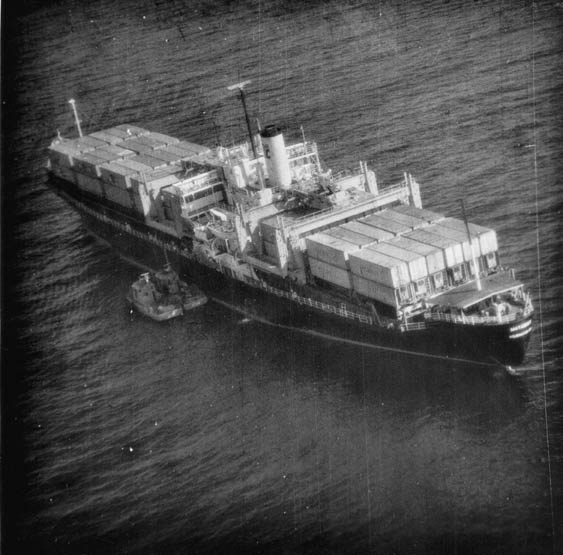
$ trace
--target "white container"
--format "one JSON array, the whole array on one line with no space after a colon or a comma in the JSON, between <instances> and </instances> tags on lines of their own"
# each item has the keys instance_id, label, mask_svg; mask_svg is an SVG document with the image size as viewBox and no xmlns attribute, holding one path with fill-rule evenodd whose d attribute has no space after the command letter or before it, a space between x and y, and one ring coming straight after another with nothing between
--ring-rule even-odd
<instances>
[{"instance_id":1,"label":"white container","mask_svg":"<svg viewBox=\"0 0 563 555\"><path fill-rule=\"evenodd\" d=\"M352 273L352 288L358 293L369 298L373 299L395 308L399 308L399 303L397 300L395 289L379 283L366 279Z\"/></svg>"},{"instance_id":2,"label":"white container","mask_svg":"<svg viewBox=\"0 0 563 555\"><path fill-rule=\"evenodd\" d=\"M348 254L359 249L356 245L337 237L333 237L324 233L318 233L305 238L307 253L310 258L315 258L319 260L330 264L339 268L346 269L347 267Z\"/></svg>"},{"instance_id":3,"label":"white container","mask_svg":"<svg viewBox=\"0 0 563 555\"><path fill-rule=\"evenodd\" d=\"M424 209L411 205L401 205L393 208L393 211L412 216L426 221L429 223L435 223L442 220L446 217L444 215Z\"/></svg>"},{"instance_id":4,"label":"white container","mask_svg":"<svg viewBox=\"0 0 563 555\"><path fill-rule=\"evenodd\" d=\"M425 243L436 247L442 249L447 267L453 267L463 263L464 259L462 247L462 244L451 238L432 232L434 223L427 228L415 230L405 235L407 237L419 242Z\"/></svg>"},{"instance_id":5,"label":"white container","mask_svg":"<svg viewBox=\"0 0 563 555\"><path fill-rule=\"evenodd\" d=\"M415 281L427 277L428 273L425 257L415 252L401 248L395 244L387 243L383 242L376 245L371 245L368 249L396 258L406 263L409 270L409 281Z\"/></svg>"},{"instance_id":6,"label":"white container","mask_svg":"<svg viewBox=\"0 0 563 555\"><path fill-rule=\"evenodd\" d=\"M122 141L122 138L114 134L110 134L104 131L99 131L94 133L90 134L90 136L100 140L107 144L116 144Z\"/></svg>"},{"instance_id":7,"label":"white container","mask_svg":"<svg viewBox=\"0 0 563 555\"><path fill-rule=\"evenodd\" d=\"M474 246L477 242L480 254L484 255L498 250L498 246L496 232L492 229L469 222L468 224L471 236L478 239L473 241ZM446 218L439 223L443 227L453 229L464 232L467 234L465 222L459 219L453 218ZM477 251L474 255L478 256Z\"/></svg>"},{"instance_id":8,"label":"white container","mask_svg":"<svg viewBox=\"0 0 563 555\"><path fill-rule=\"evenodd\" d=\"M120 205L124 207L131 208L133 203L130 194L128 190L121 187L117 187L108 183L104 183L104 188L107 199Z\"/></svg>"},{"instance_id":9,"label":"white container","mask_svg":"<svg viewBox=\"0 0 563 555\"><path fill-rule=\"evenodd\" d=\"M74 167L77 172L82 174L87 175L94 177L101 177L100 166L107 162L106 160L93 156L89 153L82 153L74 158Z\"/></svg>"},{"instance_id":10,"label":"white container","mask_svg":"<svg viewBox=\"0 0 563 555\"><path fill-rule=\"evenodd\" d=\"M419 254L425 257L428 273L433 274L444 269L446 264L443 251L442 249L429 244L419 242L405 236L401 236L394 239L390 242L402 248Z\"/></svg>"},{"instance_id":11,"label":"white container","mask_svg":"<svg viewBox=\"0 0 563 555\"><path fill-rule=\"evenodd\" d=\"M340 228L349 230L371 238L375 241L379 242L388 240L394 237L393 234L385 230L368 225L359 221L352 221L341 225Z\"/></svg>"},{"instance_id":12,"label":"white container","mask_svg":"<svg viewBox=\"0 0 563 555\"><path fill-rule=\"evenodd\" d=\"M469 263L474 255L476 259L481 255L480 242L478 236L474 234L472 236L471 245L470 244L466 230L453 229L442 225L441 223L433 225L433 232L438 232L459 242L462 245L464 260ZM472 244L473 248L473 256L471 249Z\"/></svg>"},{"instance_id":13,"label":"white container","mask_svg":"<svg viewBox=\"0 0 563 555\"><path fill-rule=\"evenodd\" d=\"M408 227L412 230L427 226L430 223L425 219L414 216L410 214L405 214L399 211L392 209L386 209L380 213L381 216L392 220L396 222L404 225Z\"/></svg>"},{"instance_id":14,"label":"white container","mask_svg":"<svg viewBox=\"0 0 563 555\"><path fill-rule=\"evenodd\" d=\"M128 168L117 163L110 162L100 166L101 177L104 181L121 188L128 188L132 187L130 179L133 176L137 176L138 172L130 168Z\"/></svg>"},{"instance_id":15,"label":"white container","mask_svg":"<svg viewBox=\"0 0 563 555\"><path fill-rule=\"evenodd\" d=\"M351 286L349 273L347 269L337 267L315 258L309 257L309 263L311 272L314 276L346 289L350 289Z\"/></svg>"},{"instance_id":16,"label":"white container","mask_svg":"<svg viewBox=\"0 0 563 555\"><path fill-rule=\"evenodd\" d=\"M374 281L395 289L410 282L408 266L402 261L387 255L368 249L363 249L349 255L350 270L354 274L369 280Z\"/></svg>"},{"instance_id":17,"label":"white container","mask_svg":"<svg viewBox=\"0 0 563 555\"><path fill-rule=\"evenodd\" d=\"M374 243L374 239L365 235L338 226L338 227L328 229L322 232L330 236L339 238L356 245L359 249L367 245Z\"/></svg>"},{"instance_id":18,"label":"white container","mask_svg":"<svg viewBox=\"0 0 563 555\"><path fill-rule=\"evenodd\" d=\"M381 213L377 213L359 220L360 222L386 231L396 236L402 234L406 233L412 230L412 228L406 225L401 223L382 216Z\"/></svg>"}]
</instances>

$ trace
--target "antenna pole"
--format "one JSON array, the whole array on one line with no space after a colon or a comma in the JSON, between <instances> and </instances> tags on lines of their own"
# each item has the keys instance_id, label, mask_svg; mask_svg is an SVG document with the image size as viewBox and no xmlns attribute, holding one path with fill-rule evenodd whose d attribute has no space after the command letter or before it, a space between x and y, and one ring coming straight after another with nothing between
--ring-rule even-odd
<instances>
[{"instance_id":1,"label":"antenna pole","mask_svg":"<svg viewBox=\"0 0 563 555\"><path fill-rule=\"evenodd\" d=\"M472 261L476 277L476 282L478 291L481 291L482 289L481 283L479 275L479 270L475 256L469 225L467 218L463 199L460 199L463 218L465 224L466 230L468 236L470 249L471 253Z\"/></svg>"},{"instance_id":2,"label":"antenna pole","mask_svg":"<svg viewBox=\"0 0 563 555\"><path fill-rule=\"evenodd\" d=\"M228 90L233 90L238 89L240 94L240 98L242 103L246 121L247 129L253 153L255 160L257 157L257 153L252 134L251 126L246 103L246 99L244 91L244 86L252 81L248 80L227 87Z\"/></svg>"},{"instance_id":3,"label":"antenna pole","mask_svg":"<svg viewBox=\"0 0 563 555\"><path fill-rule=\"evenodd\" d=\"M74 99L71 99L68 101L70 105L71 104L74 115L76 125L80 137L84 137L82 132L78 115Z\"/></svg>"}]
</instances>

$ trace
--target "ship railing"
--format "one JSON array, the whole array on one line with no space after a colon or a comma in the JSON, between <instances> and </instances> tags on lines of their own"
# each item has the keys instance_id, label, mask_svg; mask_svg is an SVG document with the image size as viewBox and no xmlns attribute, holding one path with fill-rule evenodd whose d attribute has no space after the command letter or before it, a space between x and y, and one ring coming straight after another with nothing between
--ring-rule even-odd
<instances>
[{"instance_id":1,"label":"ship railing","mask_svg":"<svg viewBox=\"0 0 563 555\"><path fill-rule=\"evenodd\" d=\"M495 316L481 315L472 315L468 316L464 314L457 315L457 314L432 313L424 315L427 320L436 321L440 321L459 324L472 325L493 325L513 322L518 319L530 315L533 311L532 303L527 303L523 310L502 315Z\"/></svg>"},{"instance_id":2,"label":"ship railing","mask_svg":"<svg viewBox=\"0 0 563 555\"><path fill-rule=\"evenodd\" d=\"M299 223L303 221L312 221L318 218L343 209L343 206L338 206L329 207L316 212L304 215L287 221L288 225ZM403 190L405 187L403 182L387 187L379 192L378 197L379 199L383 199L387 196L394 196L399 191ZM364 201L367 205L373 199L369 199ZM350 206L344 206L345 210ZM283 216L279 216L284 220L286 220Z\"/></svg>"},{"instance_id":3,"label":"ship railing","mask_svg":"<svg viewBox=\"0 0 563 555\"><path fill-rule=\"evenodd\" d=\"M426 322L413 322L411 323L401 324L399 329L403 332L408 331L418 331L427 329L427 325Z\"/></svg>"},{"instance_id":4,"label":"ship railing","mask_svg":"<svg viewBox=\"0 0 563 555\"><path fill-rule=\"evenodd\" d=\"M318 301L309 297L304 297L299 295L294 291L287 291L273 287L266 283L247 277L246 281L266 291L279 297L285 298L304 306L308 306L327 313L331 313L348 319L355 320L368 325L373 325L373 317L349 310L343 302L339 307L331 304Z\"/></svg>"}]
</instances>

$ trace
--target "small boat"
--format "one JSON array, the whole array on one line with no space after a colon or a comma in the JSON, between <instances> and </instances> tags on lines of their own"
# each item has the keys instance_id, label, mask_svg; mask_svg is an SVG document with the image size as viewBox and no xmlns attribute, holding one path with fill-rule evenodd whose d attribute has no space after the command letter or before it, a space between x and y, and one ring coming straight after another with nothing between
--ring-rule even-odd
<instances>
[{"instance_id":1,"label":"small boat","mask_svg":"<svg viewBox=\"0 0 563 555\"><path fill-rule=\"evenodd\" d=\"M149 272L143 273L132 285L127 295L127 299L140 313L157 321L162 321L183 315L185 310L190 310L203 305L207 302L207 297L194 284L190 285L179 279L178 275L168 263L164 268L153 274Z\"/></svg>"}]
</instances>

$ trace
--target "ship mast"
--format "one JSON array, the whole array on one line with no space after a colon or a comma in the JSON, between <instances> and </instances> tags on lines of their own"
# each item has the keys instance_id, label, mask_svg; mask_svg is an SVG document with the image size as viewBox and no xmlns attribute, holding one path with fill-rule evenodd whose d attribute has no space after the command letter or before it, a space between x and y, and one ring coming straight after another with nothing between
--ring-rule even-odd
<instances>
[{"instance_id":1,"label":"ship mast","mask_svg":"<svg viewBox=\"0 0 563 555\"><path fill-rule=\"evenodd\" d=\"M83 134L81 129L80 122L77 111L74 98L68 101L70 105L71 104L74 116L77 129L78 129L79 137L83 138Z\"/></svg>"},{"instance_id":2,"label":"ship mast","mask_svg":"<svg viewBox=\"0 0 563 555\"><path fill-rule=\"evenodd\" d=\"M469 224L467 218L463 199L460 200L461 204L462 214L466 229L468 237L471 254L474 269L476 278L477 291L481 291L482 289L481 283L479 275L479 269L476 262L474 250L470 231Z\"/></svg>"},{"instance_id":3,"label":"ship mast","mask_svg":"<svg viewBox=\"0 0 563 555\"><path fill-rule=\"evenodd\" d=\"M246 100L244 90L244 86L250 83L250 80L245 80L247 81L240 82L227 87L228 90L232 91L237 89L240 93L240 97L243 107L246 121L247 129L253 153L255 160L257 157L257 153L252 134L250 121L247 109Z\"/></svg>"}]
</instances>

